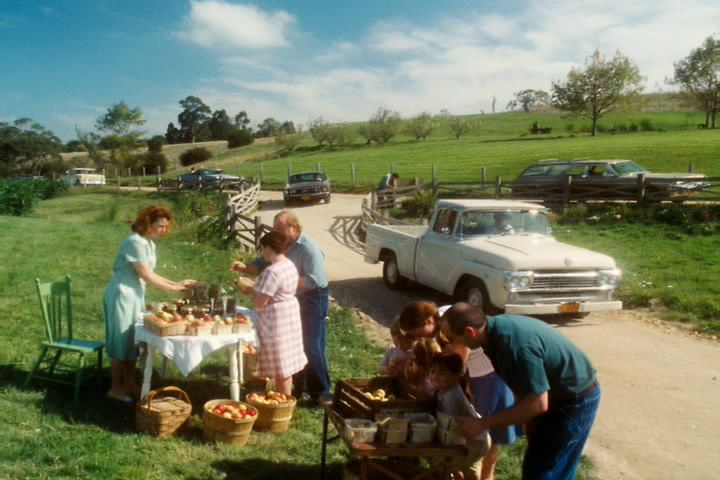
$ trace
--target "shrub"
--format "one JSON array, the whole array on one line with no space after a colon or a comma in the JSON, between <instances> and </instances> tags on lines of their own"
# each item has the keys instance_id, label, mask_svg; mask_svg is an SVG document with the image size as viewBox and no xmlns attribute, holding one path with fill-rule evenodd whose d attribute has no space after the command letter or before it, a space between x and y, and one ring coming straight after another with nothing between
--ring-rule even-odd
<instances>
[{"instance_id":1,"label":"shrub","mask_svg":"<svg viewBox=\"0 0 720 480\"><path fill-rule=\"evenodd\" d=\"M639 130L639 126L635 123L633 122L629 125L628 130L631 132L638 132Z\"/></svg>"},{"instance_id":2,"label":"shrub","mask_svg":"<svg viewBox=\"0 0 720 480\"><path fill-rule=\"evenodd\" d=\"M203 147L198 147L186 151L182 153L179 157L180 161L183 166L187 166L196 164L202 162L211 158L212 154L209 150Z\"/></svg>"},{"instance_id":3,"label":"shrub","mask_svg":"<svg viewBox=\"0 0 720 480\"><path fill-rule=\"evenodd\" d=\"M254 141L254 137L251 131L247 129L240 129L232 132L228 137L228 148L232 149L235 148L252 144Z\"/></svg>"},{"instance_id":4,"label":"shrub","mask_svg":"<svg viewBox=\"0 0 720 480\"><path fill-rule=\"evenodd\" d=\"M67 187L63 182L55 180L0 180L0 215L26 216L30 214L40 199L48 199L58 196L66 191Z\"/></svg>"},{"instance_id":5,"label":"shrub","mask_svg":"<svg viewBox=\"0 0 720 480\"><path fill-rule=\"evenodd\" d=\"M644 118L640 120L640 129L644 131L652 131L653 129L652 122L649 118Z\"/></svg>"},{"instance_id":6,"label":"shrub","mask_svg":"<svg viewBox=\"0 0 720 480\"><path fill-rule=\"evenodd\" d=\"M411 200L404 202L404 208L406 209L408 216L422 218L427 218L429 219L433 212L434 206L438 199L438 194L430 190L422 191L416 192L414 196Z\"/></svg>"},{"instance_id":7,"label":"shrub","mask_svg":"<svg viewBox=\"0 0 720 480\"><path fill-rule=\"evenodd\" d=\"M144 155L142 160L143 166L145 166L148 172L153 174L158 172L158 168L160 173L166 171L168 166L168 159L162 152L158 151L149 151Z\"/></svg>"},{"instance_id":8,"label":"shrub","mask_svg":"<svg viewBox=\"0 0 720 480\"><path fill-rule=\"evenodd\" d=\"M567 125L566 123L565 130L569 133L573 133L577 130L574 129L576 128L574 123L568 123Z\"/></svg>"},{"instance_id":9,"label":"shrub","mask_svg":"<svg viewBox=\"0 0 720 480\"><path fill-rule=\"evenodd\" d=\"M166 143L165 137L161 135L157 135L150 139L147 143L149 153L150 152L161 152L164 144Z\"/></svg>"}]
</instances>

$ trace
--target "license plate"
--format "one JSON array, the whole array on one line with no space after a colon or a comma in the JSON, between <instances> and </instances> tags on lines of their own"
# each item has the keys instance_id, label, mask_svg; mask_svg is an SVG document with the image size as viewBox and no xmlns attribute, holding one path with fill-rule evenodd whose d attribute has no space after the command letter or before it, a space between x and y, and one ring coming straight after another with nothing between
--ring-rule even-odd
<instances>
[{"instance_id":1,"label":"license plate","mask_svg":"<svg viewBox=\"0 0 720 480\"><path fill-rule=\"evenodd\" d=\"M568 303L560 305L559 309L559 313L575 313L580 312L580 304L576 303Z\"/></svg>"},{"instance_id":2,"label":"license plate","mask_svg":"<svg viewBox=\"0 0 720 480\"><path fill-rule=\"evenodd\" d=\"M305 201L309 201L311 198L311 196L307 195L303 196L302 195L302 200Z\"/></svg>"}]
</instances>

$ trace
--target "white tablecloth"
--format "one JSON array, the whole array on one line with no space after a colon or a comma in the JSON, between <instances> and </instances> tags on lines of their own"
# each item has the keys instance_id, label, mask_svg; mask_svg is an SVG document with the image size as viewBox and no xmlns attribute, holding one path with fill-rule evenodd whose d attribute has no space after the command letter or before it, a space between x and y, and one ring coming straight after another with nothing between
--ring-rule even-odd
<instances>
[{"instance_id":1,"label":"white tablecloth","mask_svg":"<svg viewBox=\"0 0 720 480\"><path fill-rule=\"evenodd\" d=\"M248 329L239 334L195 336L183 335L161 337L145 329L141 323L135 326L135 343L145 342L167 358L172 360L183 376L187 376L193 369L199 365L206 356L217 350L230 345L236 344L240 341L257 345L255 329ZM254 312L246 309L238 308L238 312L254 317Z\"/></svg>"}]
</instances>

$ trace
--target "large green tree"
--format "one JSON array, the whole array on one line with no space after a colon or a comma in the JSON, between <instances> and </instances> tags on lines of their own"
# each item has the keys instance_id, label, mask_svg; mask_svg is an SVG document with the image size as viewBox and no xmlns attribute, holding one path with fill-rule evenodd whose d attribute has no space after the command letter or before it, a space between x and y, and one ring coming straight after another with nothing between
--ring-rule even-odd
<instances>
[{"instance_id":1,"label":"large green tree","mask_svg":"<svg viewBox=\"0 0 720 480\"><path fill-rule=\"evenodd\" d=\"M720 108L720 40L709 36L700 47L695 49L685 58L674 64L674 76L669 82L679 85L682 91L695 100L699 107L703 109L706 115L705 128L716 128L718 112Z\"/></svg>"},{"instance_id":2,"label":"large green tree","mask_svg":"<svg viewBox=\"0 0 720 480\"><path fill-rule=\"evenodd\" d=\"M523 112L528 113L537 105L546 105L550 103L550 95L546 92L542 90L529 89L525 89L514 93L514 98L507 105L507 110L515 111L519 107Z\"/></svg>"},{"instance_id":3,"label":"large green tree","mask_svg":"<svg viewBox=\"0 0 720 480\"><path fill-rule=\"evenodd\" d=\"M63 146L61 140L51 131L27 118L21 118L16 120L11 124L4 122L0 122L0 175L7 175L22 172L38 175L47 173L47 167L50 161L58 158Z\"/></svg>"},{"instance_id":4,"label":"large green tree","mask_svg":"<svg viewBox=\"0 0 720 480\"><path fill-rule=\"evenodd\" d=\"M136 162L134 151L145 132L137 129L146 123L140 107L132 108L122 101L109 107L106 113L98 118L95 125L98 130L107 134L100 141L101 146L110 151L111 162L117 166L124 168L129 167L134 167Z\"/></svg>"},{"instance_id":5,"label":"large green tree","mask_svg":"<svg viewBox=\"0 0 720 480\"><path fill-rule=\"evenodd\" d=\"M209 133L208 123L211 118L211 109L200 98L193 96L188 96L179 102L183 109L178 116L179 127L181 136L185 142L192 143L202 139L205 130Z\"/></svg>"},{"instance_id":6,"label":"large green tree","mask_svg":"<svg viewBox=\"0 0 720 480\"><path fill-rule=\"evenodd\" d=\"M367 145L373 142L379 144L385 144L401 131L403 122L399 113L380 106L375 113L366 124L361 125L359 132L366 140Z\"/></svg>"},{"instance_id":7,"label":"large green tree","mask_svg":"<svg viewBox=\"0 0 720 480\"><path fill-rule=\"evenodd\" d=\"M552 82L552 104L561 110L589 118L592 122L592 135L596 136L598 120L610 111L614 110L623 100L629 99L643 91L641 84L642 79L638 69L630 59L617 52L613 58L608 60L601 56L600 52L596 50L587 60L585 69L574 68L568 73L566 82Z\"/></svg>"},{"instance_id":8,"label":"large green tree","mask_svg":"<svg viewBox=\"0 0 720 480\"><path fill-rule=\"evenodd\" d=\"M208 126L213 140L227 140L230 134L235 129L225 109L221 110L216 110L209 121Z\"/></svg>"}]
</instances>

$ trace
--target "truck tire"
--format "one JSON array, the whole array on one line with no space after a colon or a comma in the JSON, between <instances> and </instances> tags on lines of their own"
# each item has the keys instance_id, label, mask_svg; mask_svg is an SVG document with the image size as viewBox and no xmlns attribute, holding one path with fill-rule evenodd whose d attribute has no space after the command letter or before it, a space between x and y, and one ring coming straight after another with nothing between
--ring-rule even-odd
<instances>
[{"instance_id":1,"label":"truck tire","mask_svg":"<svg viewBox=\"0 0 720 480\"><path fill-rule=\"evenodd\" d=\"M407 279L400 274L396 257L394 254L390 254L383 260L383 281L388 288L394 290L398 290L407 286Z\"/></svg>"},{"instance_id":2,"label":"truck tire","mask_svg":"<svg viewBox=\"0 0 720 480\"><path fill-rule=\"evenodd\" d=\"M458 300L469 303L481 309L486 313L491 313L492 308L486 288L483 282L476 278L470 278L464 281L458 293Z\"/></svg>"}]
</instances>

